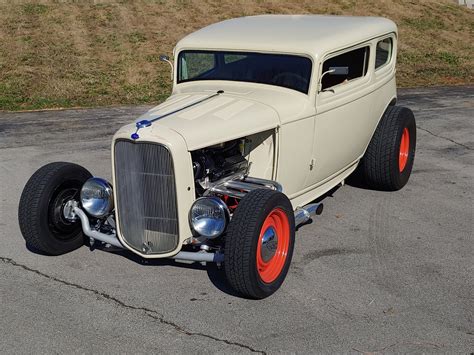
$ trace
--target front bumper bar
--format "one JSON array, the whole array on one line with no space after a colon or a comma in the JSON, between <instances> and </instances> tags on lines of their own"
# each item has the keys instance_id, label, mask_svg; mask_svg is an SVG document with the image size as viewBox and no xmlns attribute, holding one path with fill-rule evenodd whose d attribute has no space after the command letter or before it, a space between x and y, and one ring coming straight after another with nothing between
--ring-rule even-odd
<instances>
[{"instance_id":1,"label":"front bumper bar","mask_svg":"<svg viewBox=\"0 0 474 355\"><path fill-rule=\"evenodd\" d=\"M76 216L80 219L82 227L83 233L91 239L91 242L98 241L120 248L125 249L121 242L117 238L115 233L111 234L105 234L91 228L89 221L89 219L84 211L78 207L74 207L73 210ZM219 263L224 261L224 254L220 253L212 253L203 251L197 252L188 252L182 251L171 257L170 258L178 260L186 260L198 262L215 262Z\"/></svg>"}]
</instances>

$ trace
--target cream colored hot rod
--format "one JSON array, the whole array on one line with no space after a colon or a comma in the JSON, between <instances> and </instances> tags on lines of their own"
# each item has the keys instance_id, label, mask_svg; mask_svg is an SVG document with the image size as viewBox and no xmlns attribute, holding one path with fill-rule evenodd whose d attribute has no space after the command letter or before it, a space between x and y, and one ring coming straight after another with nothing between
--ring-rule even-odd
<instances>
[{"instance_id":1,"label":"cream colored hot rod","mask_svg":"<svg viewBox=\"0 0 474 355\"><path fill-rule=\"evenodd\" d=\"M295 242L295 228L321 212L323 205L312 202L354 173L369 187L382 190L398 190L406 184L410 176L415 153L416 129L414 116L408 108L397 106L395 71L397 47L397 27L392 21L382 18L360 17L267 15L232 19L208 26L185 37L175 47L173 64L166 55L160 58L172 66L173 90L169 99L117 131L112 142L113 182L91 176L85 168L72 163L56 162L42 167L31 177L22 194L19 210L20 227L27 244L47 254L56 255L72 251L87 242L127 249L145 258L171 258L201 262L217 262L223 266L230 286L245 297L262 298L269 296L281 286L289 269Z\"/></svg>"}]
</instances>

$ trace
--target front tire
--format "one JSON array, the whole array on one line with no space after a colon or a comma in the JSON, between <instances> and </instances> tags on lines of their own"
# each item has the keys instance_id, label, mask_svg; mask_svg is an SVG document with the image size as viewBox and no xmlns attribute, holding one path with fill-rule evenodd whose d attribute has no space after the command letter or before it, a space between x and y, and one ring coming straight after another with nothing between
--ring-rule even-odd
<instances>
[{"instance_id":1,"label":"front tire","mask_svg":"<svg viewBox=\"0 0 474 355\"><path fill-rule=\"evenodd\" d=\"M294 247L295 231L294 213L290 201L283 193L267 189L258 189L250 192L241 200L230 222L225 238L225 258L224 265L226 276L231 287L243 296L256 299L261 299L269 296L279 289L287 274L291 261Z\"/></svg>"},{"instance_id":2,"label":"front tire","mask_svg":"<svg viewBox=\"0 0 474 355\"><path fill-rule=\"evenodd\" d=\"M89 171L79 165L63 162L56 162L45 165L34 173L25 186L20 199L18 216L20 229L27 245L36 250L49 255L60 255L74 250L83 245L83 236L80 221L68 221L63 214L63 209L66 202L73 199L78 201L81 187L92 176Z\"/></svg>"},{"instance_id":3,"label":"front tire","mask_svg":"<svg viewBox=\"0 0 474 355\"><path fill-rule=\"evenodd\" d=\"M362 159L358 170L365 184L374 189L388 191L393 191L400 190L408 182L412 169L414 161L416 145L416 124L414 116L411 110L407 108L399 106L389 106L381 119L371 140L364 156Z\"/></svg>"}]
</instances>

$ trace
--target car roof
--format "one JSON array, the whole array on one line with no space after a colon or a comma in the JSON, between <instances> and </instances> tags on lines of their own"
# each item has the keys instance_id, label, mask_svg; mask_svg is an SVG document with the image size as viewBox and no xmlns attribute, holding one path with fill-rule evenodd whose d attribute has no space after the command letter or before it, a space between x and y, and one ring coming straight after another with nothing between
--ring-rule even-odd
<instances>
[{"instance_id":1,"label":"car roof","mask_svg":"<svg viewBox=\"0 0 474 355\"><path fill-rule=\"evenodd\" d=\"M175 50L190 49L215 49L253 51L265 51L284 53L292 53L307 54L314 57L321 56L328 52L350 46L387 33L397 32L397 28L394 22L385 18L376 17L339 16L317 15L258 15L231 19L212 24L188 35L178 42Z\"/></svg>"}]
</instances>

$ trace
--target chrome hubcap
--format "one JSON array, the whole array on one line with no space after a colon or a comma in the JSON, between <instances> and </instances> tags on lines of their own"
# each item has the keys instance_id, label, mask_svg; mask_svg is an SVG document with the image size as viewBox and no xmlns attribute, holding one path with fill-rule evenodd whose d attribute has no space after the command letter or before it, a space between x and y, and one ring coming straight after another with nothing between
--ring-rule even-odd
<instances>
[{"instance_id":1,"label":"chrome hubcap","mask_svg":"<svg viewBox=\"0 0 474 355\"><path fill-rule=\"evenodd\" d=\"M273 227L269 227L264 233L261 239L261 256L264 262L267 262L272 259L276 252L278 244L278 237L276 232L274 228Z\"/></svg>"},{"instance_id":2,"label":"chrome hubcap","mask_svg":"<svg viewBox=\"0 0 474 355\"><path fill-rule=\"evenodd\" d=\"M63 215L65 219L72 222L76 220L77 219L75 214L74 211L74 207L76 207L78 206L78 202L73 200L68 200L70 201L67 201L63 208Z\"/></svg>"}]
</instances>

